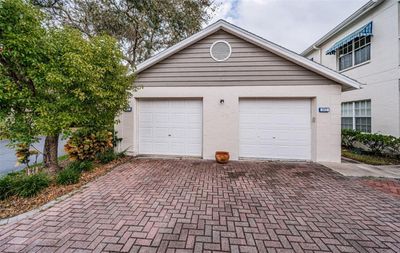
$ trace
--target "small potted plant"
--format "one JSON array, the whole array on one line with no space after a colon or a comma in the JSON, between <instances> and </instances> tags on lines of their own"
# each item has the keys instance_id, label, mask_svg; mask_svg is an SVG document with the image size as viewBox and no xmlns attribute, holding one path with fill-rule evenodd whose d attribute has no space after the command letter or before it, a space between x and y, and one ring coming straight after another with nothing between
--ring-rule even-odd
<instances>
[{"instance_id":1,"label":"small potted plant","mask_svg":"<svg viewBox=\"0 0 400 253\"><path fill-rule=\"evenodd\" d=\"M223 151L216 151L215 154L215 158L218 163L224 164L228 162L230 157L229 152Z\"/></svg>"}]
</instances>

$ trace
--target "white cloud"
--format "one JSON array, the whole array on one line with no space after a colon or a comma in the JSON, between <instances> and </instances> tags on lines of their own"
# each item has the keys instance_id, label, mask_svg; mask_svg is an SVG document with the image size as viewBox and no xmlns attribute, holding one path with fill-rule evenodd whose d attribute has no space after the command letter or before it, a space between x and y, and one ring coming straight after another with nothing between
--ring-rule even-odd
<instances>
[{"instance_id":1,"label":"white cloud","mask_svg":"<svg viewBox=\"0 0 400 253\"><path fill-rule=\"evenodd\" d=\"M229 1L218 0L216 3L218 7L214 17L210 23L222 18L234 24L280 45L297 52L302 51L359 8L369 0L269 0L227 0Z\"/></svg>"}]
</instances>

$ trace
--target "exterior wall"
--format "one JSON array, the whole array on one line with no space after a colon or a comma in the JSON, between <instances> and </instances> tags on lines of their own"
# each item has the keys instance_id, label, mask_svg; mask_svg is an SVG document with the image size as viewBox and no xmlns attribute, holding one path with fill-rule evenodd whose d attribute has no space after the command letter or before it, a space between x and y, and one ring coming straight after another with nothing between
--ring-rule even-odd
<instances>
[{"instance_id":1,"label":"exterior wall","mask_svg":"<svg viewBox=\"0 0 400 253\"><path fill-rule=\"evenodd\" d=\"M365 15L355 22L349 27L318 47L322 50L316 50L305 56L308 58L314 58L314 60L332 69L337 70L337 56L333 55L326 55L325 53L333 44L352 32L371 21L373 21L373 36L371 40L371 60L368 62L341 72L342 73L366 85L360 90L344 92L342 96L342 102L369 99L371 99L372 121L372 132L379 132L396 136L400 136L400 107L399 84L400 74L399 69L400 49L399 38L400 33L399 22L399 3L395 0L387 0Z\"/></svg>"},{"instance_id":2,"label":"exterior wall","mask_svg":"<svg viewBox=\"0 0 400 253\"><path fill-rule=\"evenodd\" d=\"M333 84L333 82L319 75L278 56L239 38L221 30L182 50L148 69L141 72L136 81L136 85L145 87L180 86L227 86L260 85L310 85ZM212 59L209 52L211 44L218 40L226 40L231 44L232 50L230 58L224 62L218 62Z\"/></svg>"},{"instance_id":3,"label":"exterior wall","mask_svg":"<svg viewBox=\"0 0 400 253\"><path fill-rule=\"evenodd\" d=\"M239 156L239 98L288 98L292 97L311 98L312 110L311 114L312 120L312 160L319 162L325 161L336 162L340 162L340 107L341 85L325 85L305 86L297 85L295 86L251 86L201 87L145 87L141 90L135 93L131 101L132 111L123 113L120 118L121 122L117 127L118 133L123 139L120 150L128 149L129 153L133 155L137 155L138 145L138 129L136 124L138 115L138 106L140 106L140 98L201 98L203 101L203 159L213 159L216 150L226 150L230 152L232 160L237 160ZM318 107L330 107L330 113L318 113ZM224 105L219 103L220 99L225 99Z\"/></svg>"}]
</instances>

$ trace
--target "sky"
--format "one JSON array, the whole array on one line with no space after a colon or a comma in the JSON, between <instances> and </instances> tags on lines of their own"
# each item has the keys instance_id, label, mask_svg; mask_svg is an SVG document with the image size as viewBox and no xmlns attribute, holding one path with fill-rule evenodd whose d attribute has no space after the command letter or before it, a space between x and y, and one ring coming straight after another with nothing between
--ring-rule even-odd
<instances>
[{"instance_id":1,"label":"sky","mask_svg":"<svg viewBox=\"0 0 400 253\"><path fill-rule=\"evenodd\" d=\"M317 40L358 9L369 0L216 0L217 8L212 19L208 22L210 24L220 19L224 19L229 22L234 24L264 38L294 51L300 53Z\"/></svg>"}]
</instances>

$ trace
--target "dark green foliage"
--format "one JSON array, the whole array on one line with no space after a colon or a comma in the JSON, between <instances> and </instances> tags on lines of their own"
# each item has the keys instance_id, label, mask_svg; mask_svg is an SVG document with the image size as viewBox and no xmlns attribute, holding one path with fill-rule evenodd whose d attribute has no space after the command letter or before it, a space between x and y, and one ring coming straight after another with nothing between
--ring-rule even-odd
<instances>
[{"instance_id":1,"label":"dark green foliage","mask_svg":"<svg viewBox=\"0 0 400 253\"><path fill-rule=\"evenodd\" d=\"M93 168L93 162L88 160L84 161L83 160L80 164L80 170L83 171L91 171Z\"/></svg>"},{"instance_id":2,"label":"dark green foliage","mask_svg":"<svg viewBox=\"0 0 400 253\"><path fill-rule=\"evenodd\" d=\"M13 195L14 195L15 181L15 176L10 174L0 178L0 200L3 200Z\"/></svg>"},{"instance_id":3,"label":"dark green foliage","mask_svg":"<svg viewBox=\"0 0 400 253\"><path fill-rule=\"evenodd\" d=\"M86 161L75 161L68 165L68 168L71 169L75 170L79 172L86 171L91 171L93 168L93 162L89 160L84 160Z\"/></svg>"},{"instance_id":4,"label":"dark green foliage","mask_svg":"<svg viewBox=\"0 0 400 253\"><path fill-rule=\"evenodd\" d=\"M29 175L17 176L15 179L14 185L15 189L15 194L22 197L31 197L36 195L41 191L46 188L50 185L50 179L47 174L43 173L36 173L38 174Z\"/></svg>"},{"instance_id":5,"label":"dark green foliage","mask_svg":"<svg viewBox=\"0 0 400 253\"><path fill-rule=\"evenodd\" d=\"M11 173L5 176L0 179L0 200L3 200L11 196L16 195L23 197L30 197L34 196L40 192L40 191L49 186L50 182L50 179L47 174L43 173L39 173L31 175L27 175L23 173L17 172L19 173Z\"/></svg>"},{"instance_id":6,"label":"dark green foliage","mask_svg":"<svg viewBox=\"0 0 400 253\"><path fill-rule=\"evenodd\" d=\"M105 164L110 162L118 158L116 153L115 153L113 149L109 149L104 152L98 155L98 161L99 159L100 163Z\"/></svg>"},{"instance_id":7,"label":"dark green foliage","mask_svg":"<svg viewBox=\"0 0 400 253\"><path fill-rule=\"evenodd\" d=\"M62 185L66 185L75 184L79 182L80 176L80 171L79 171L74 167L67 167L67 168L61 171L57 174L56 180L57 184Z\"/></svg>"},{"instance_id":8,"label":"dark green foliage","mask_svg":"<svg viewBox=\"0 0 400 253\"><path fill-rule=\"evenodd\" d=\"M342 146L353 150L362 148L364 153L369 153L374 155L385 156L398 157L400 154L400 139L393 136L380 134L374 134L351 130L342 130Z\"/></svg>"},{"instance_id":9,"label":"dark green foliage","mask_svg":"<svg viewBox=\"0 0 400 253\"><path fill-rule=\"evenodd\" d=\"M341 142L343 147L349 148L353 147L354 142L358 133L359 132L351 129L343 129L342 132L342 137Z\"/></svg>"}]
</instances>

